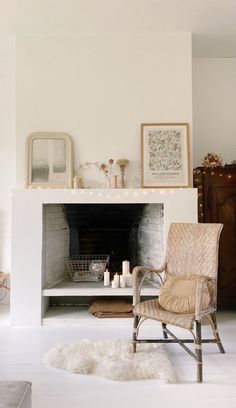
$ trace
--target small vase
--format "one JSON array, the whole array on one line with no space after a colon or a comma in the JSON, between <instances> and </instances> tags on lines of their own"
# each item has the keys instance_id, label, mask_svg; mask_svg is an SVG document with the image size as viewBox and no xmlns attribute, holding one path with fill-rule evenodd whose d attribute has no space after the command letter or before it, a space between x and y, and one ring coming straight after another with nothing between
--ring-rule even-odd
<instances>
[{"instance_id":1,"label":"small vase","mask_svg":"<svg viewBox=\"0 0 236 408\"><path fill-rule=\"evenodd\" d=\"M120 180L121 188L126 188L126 179L125 170L123 167L121 170L120 176Z\"/></svg>"}]
</instances>

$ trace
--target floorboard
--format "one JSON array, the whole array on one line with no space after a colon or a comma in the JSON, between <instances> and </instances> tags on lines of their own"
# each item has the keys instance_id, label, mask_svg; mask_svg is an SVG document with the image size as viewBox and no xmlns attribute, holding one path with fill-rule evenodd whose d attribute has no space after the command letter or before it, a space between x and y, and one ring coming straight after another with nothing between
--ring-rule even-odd
<instances>
[{"instance_id":1,"label":"floorboard","mask_svg":"<svg viewBox=\"0 0 236 408\"><path fill-rule=\"evenodd\" d=\"M109 339L130 339L132 329L127 324L127 319L123 326L121 320L117 326L108 327L109 325L69 327L13 327L9 326L8 311L6 306L0 305L0 380L28 380L32 381L33 397L33 408L53 408L109 408L142 408L148 404L148 408L161 407L190 408L213 408L236 408L236 312L218 312L218 327L227 354L220 354L216 345L212 344L205 344L203 349L204 367L204 384L195 383L195 362L177 345L170 344L165 346L171 361L178 373L178 382L174 384L160 384L153 380L126 383L109 381L91 376L84 376L47 368L43 363L43 355L52 347L61 343L74 342L87 337L96 340ZM148 325L143 328L144 334L154 336L161 333L159 325L152 326ZM208 334L208 326L204 325L203 332ZM181 334L180 328L176 333ZM183 334L186 338L186 330Z\"/></svg>"}]
</instances>

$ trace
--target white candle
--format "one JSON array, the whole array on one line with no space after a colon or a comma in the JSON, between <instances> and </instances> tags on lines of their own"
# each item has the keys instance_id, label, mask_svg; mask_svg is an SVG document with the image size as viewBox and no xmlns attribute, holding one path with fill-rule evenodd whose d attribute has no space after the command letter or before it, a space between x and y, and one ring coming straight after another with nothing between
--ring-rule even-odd
<instances>
[{"instance_id":1,"label":"white candle","mask_svg":"<svg viewBox=\"0 0 236 408\"><path fill-rule=\"evenodd\" d=\"M109 286L110 284L110 273L107 269L104 273L104 286Z\"/></svg>"},{"instance_id":2,"label":"white candle","mask_svg":"<svg viewBox=\"0 0 236 408\"><path fill-rule=\"evenodd\" d=\"M113 280L112 283L112 288L117 289L119 286L118 282L116 281L118 280Z\"/></svg>"},{"instance_id":3,"label":"white candle","mask_svg":"<svg viewBox=\"0 0 236 408\"><path fill-rule=\"evenodd\" d=\"M114 276L114 281L117 282L118 288L119 286L119 284L120 278L117 272Z\"/></svg>"},{"instance_id":4,"label":"white candle","mask_svg":"<svg viewBox=\"0 0 236 408\"><path fill-rule=\"evenodd\" d=\"M129 261L126 260L122 262L122 274L126 276L130 271L130 265Z\"/></svg>"},{"instance_id":5,"label":"white candle","mask_svg":"<svg viewBox=\"0 0 236 408\"><path fill-rule=\"evenodd\" d=\"M123 288L126 286L126 277L123 275L121 275L120 278L120 287Z\"/></svg>"},{"instance_id":6,"label":"white candle","mask_svg":"<svg viewBox=\"0 0 236 408\"><path fill-rule=\"evenodd\" d=\"M132 274L128 273L130 274L127 274L125 278L126 280L126 286L131 287L133 286L133 278Z\"/></svg>"}]
</instances>

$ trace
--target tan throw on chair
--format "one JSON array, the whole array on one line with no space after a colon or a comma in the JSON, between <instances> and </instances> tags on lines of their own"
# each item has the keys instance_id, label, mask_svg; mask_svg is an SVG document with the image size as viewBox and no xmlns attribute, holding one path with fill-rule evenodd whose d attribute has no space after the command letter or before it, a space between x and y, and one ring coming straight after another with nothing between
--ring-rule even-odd
<instances>
[{"instance_id":1,"label":"tan throw on chair","mask_svg":"<svg viewBox=\"0 0 236 408\"><path fill-rule=\"evenodd\" d=\"M221 353L225 353L218 333L215 314L217 306L216 301L219 239L223 224L197 224L177 223L170 226L167 243L166 257L162 266L158 269L149 268L141 266L135 267L133 271L134 286L133 303L134 324L133 333L133 351L136 352L137 343L178 343L197 361L197 381L202 383L202 343L216 343ZM141 288L146 275L151 272L157 274L162 284L160 291L159 299L154 299L140 302ZM161 322L163 331L163 338L154 340L148 339L138 339L138 333L142 322L147 319L153 319ZM167 328L167 324L190 330L194 339L179 339ZM201 320L205 316L209 319L213 332L213 339L201 339ZM187 347L185 343L195 343L195 353Z\"/></svg>"}]
</instances>

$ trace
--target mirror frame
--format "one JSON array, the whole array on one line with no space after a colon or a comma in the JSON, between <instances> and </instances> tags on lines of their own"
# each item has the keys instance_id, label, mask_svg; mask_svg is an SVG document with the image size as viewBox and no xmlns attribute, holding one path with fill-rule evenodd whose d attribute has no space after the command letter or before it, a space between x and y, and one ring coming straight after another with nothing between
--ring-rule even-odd
<instances>
[{"instance_id":1,"label":"mirror frame","mask_svg":"<svg viewBox=\"0 0 236 408\"><path fill-rule=\"evenodd\" d=\"M33 132L27 137L26 146L27 168L27 187L30 188L72 188L73 174L73 142L71 137L67 133L45 132ZM47 140L61 140L65 142L65 173L66 179L65 183L58 183L55 179L55 182L51 181L45 182L36 181L38 182L33 181L32 173L33 167L33 144L36 139L41 140L49 139Z\"/></svg>"}]
</instances>

